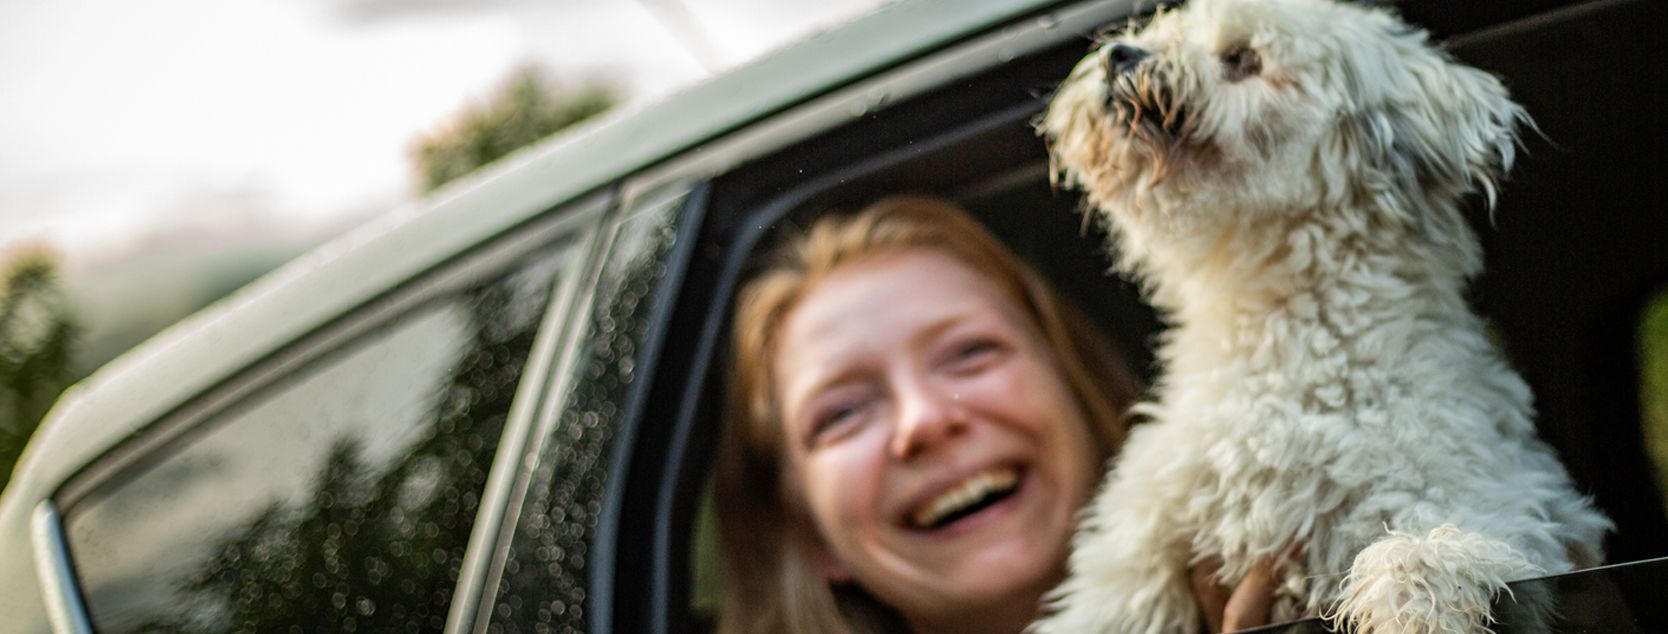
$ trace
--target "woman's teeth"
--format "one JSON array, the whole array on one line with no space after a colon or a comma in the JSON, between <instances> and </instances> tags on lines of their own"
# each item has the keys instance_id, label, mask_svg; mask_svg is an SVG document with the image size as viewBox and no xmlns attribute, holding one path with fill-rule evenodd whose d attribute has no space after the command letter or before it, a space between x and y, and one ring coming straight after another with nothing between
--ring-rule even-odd
<instances>
[{"instance_id":1,"label":"woman's teeth","mask_svg":"<svg viewBox=\"0 0 1668 634\"><path fill-rule=\"evenodd\" d=\"M911 518L916 528L935 528L966 515L1011 492L1017 485L1019 477L1018 471L1011 467L1000 467L981 472L939 495L917 510Z\"/></svg>"}]
</instances>

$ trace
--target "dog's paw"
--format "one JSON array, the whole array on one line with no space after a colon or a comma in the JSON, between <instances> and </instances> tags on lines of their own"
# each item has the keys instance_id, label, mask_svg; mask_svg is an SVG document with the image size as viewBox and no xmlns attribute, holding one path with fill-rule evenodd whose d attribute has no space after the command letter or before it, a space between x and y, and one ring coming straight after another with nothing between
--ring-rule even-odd
<instances>
[{"instance_id":1,"label":"dog's paw","mask_svg":"<svg viewBox=\"0 0 1668 634\"><path fill-rule=\"evenodd\" d=\"M1473 634L1493 631L1488 627L1495 621L1488 608L1494 596L1504 589L1507 581L1528 576L1540 571L1509 545L1450 525L1439 526L1424 536L1392 531L1389 536L1365 548L1354 560L1351 571L1343 583L1340 601L1325 617L1336 626L1352 625L1359 634Z\"/></svg>"}]
</instances>

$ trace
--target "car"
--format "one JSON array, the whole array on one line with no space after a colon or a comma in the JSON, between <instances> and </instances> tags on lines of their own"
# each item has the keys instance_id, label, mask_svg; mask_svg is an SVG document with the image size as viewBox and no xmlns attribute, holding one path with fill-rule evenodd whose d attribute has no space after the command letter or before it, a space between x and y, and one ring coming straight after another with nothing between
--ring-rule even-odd
<instances>
[{"instance_id":1,"label":"car","mask_svg":"<svg viewBox=\"0 0 1668 634\"><path fill-rule=\"evenodd\" d=\"M660 102L537 146L327 244L154 338L68 391L31 441L0 504L0 608L6 631L685 632L711 629L722 579L713 555L708 472L721 417L729 307L752 253L771 242L774 228L900 191L935 193L963 203L1082 306L1151 378L1153 338L1164 326L1131 282L1111 276L1099 233L1081 219L1078 193L1054 188L1033 120L1096 32L1153 8L1142 1L916 0L898 3ZM1501 75L1538 124L1495 211L1473 213L1489 261L1474 296L1510 359L1537 392L1539 431L1619 528L1606 543L1611 566L1513 586L1559 591L1570 623L1606 632L1668 628L1659 592L1668 574L1668 523L1659 479L1641 441L1640 379L1634 336L1644 307L1668 285L1665 161L1664 4L1648 0L1407 0L1396 9L1446 42L1457 57ZM1321 626L1313 619L1268 630L1305 631Z\"/></svg>"}]
</instances>

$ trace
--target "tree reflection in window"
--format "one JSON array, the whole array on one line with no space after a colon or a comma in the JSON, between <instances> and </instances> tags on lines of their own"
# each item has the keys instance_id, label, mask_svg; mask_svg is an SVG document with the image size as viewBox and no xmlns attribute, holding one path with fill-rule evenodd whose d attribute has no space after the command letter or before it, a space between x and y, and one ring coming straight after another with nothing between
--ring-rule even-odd
<instances>
[{"instance_id":1,"label":"tree reflection in window","mask_svg":"<svg viewBox=\"0 0 1668 634\"><path fill-rule=\"evenodd\" d=\"M406 632L438 631L443 626L487 473L561 259L552 255L537 259L504 276L437 299L306 368L237 409L205 424L176 450L77 505L69 514L68 534L95 623L102 631L188 632L353 631Z\"/></svg>"}]
</instances>

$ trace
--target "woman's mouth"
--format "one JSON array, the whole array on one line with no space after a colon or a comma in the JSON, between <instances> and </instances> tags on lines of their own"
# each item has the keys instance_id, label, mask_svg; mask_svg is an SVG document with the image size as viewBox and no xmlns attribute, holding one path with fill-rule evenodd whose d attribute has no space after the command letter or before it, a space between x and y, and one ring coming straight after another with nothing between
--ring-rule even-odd
<instances>
[{"instance_id":1,"label":"woman's mouth","mask_svg":"<svg viewBox=\"0 0 1668 634\"><path fill-rule=\"evenodd\" d=\"M1019 470L1012 466L1000 466L981 471L929 500L915 511L910 518L912 528L923 530L935 530L949 525L998 503L1012 495L1017 489L1021 479Z\"/></svg>"}]
</instances>

